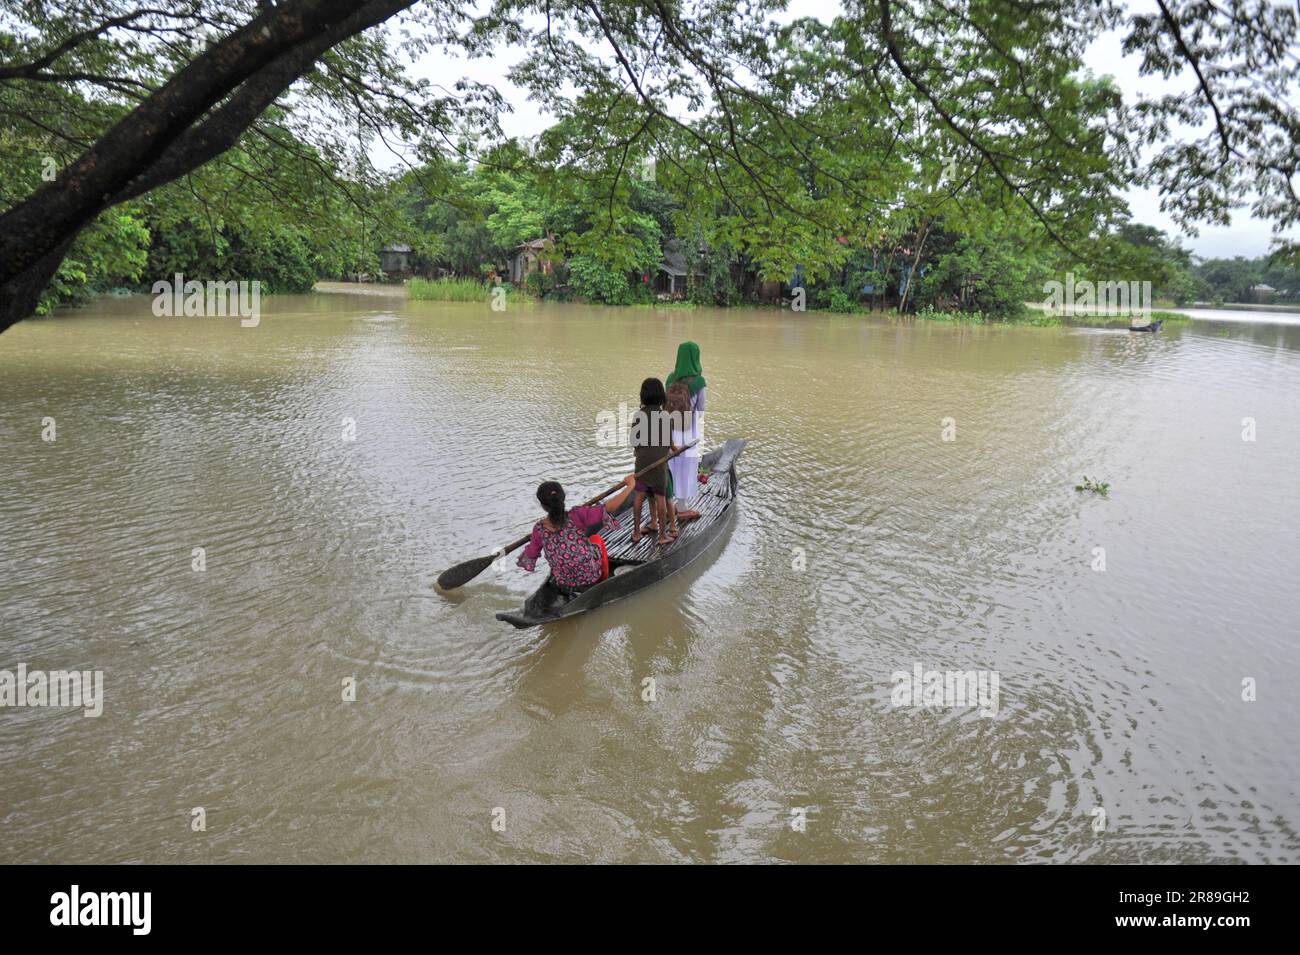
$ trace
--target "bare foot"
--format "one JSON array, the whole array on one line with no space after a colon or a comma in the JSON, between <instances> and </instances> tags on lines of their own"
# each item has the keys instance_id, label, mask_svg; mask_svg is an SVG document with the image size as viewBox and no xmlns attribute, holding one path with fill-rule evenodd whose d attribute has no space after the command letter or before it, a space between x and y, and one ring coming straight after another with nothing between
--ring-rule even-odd
<instances>
[{"instance_id":1,"label":"bare foot","mask_svg":"<svg viewBox=\"0 0 1300 955\"><path fill-rule=\"evenodd\" d=\"M677 516L678 520L684 522L700 518L701 515L699 511L691 510L687 511L678 511Z\"/></svg>"},{"instance_id":2,"label":"bare foot","mask_svg":"<svg viewBox=\"0 0 1300 955\"><path fill-rule=\"evenodd\" d=\"M664 535L663 533L660 533L657 544L660 546L666 546L672 543L672 540Z\"/></svg>"},{"instance_id":3,"label":"bare foot","mask_svg":"<svg viewBox=\"0 0 1300 955\"><path fill-rule=\"evenodd\" d=\"M638 526L631 531L631 541L635 544L640 542L642 535L642 528Z\"/></svg>"},{"instance_id":4,"label":"bare foot","mask_svg":"<svg viewBox=\"0 0 1300 955\"><path fill-rule=\"evenodd\" d=\"M667 533L668 537L674 540L680 536L680 531L677 525L674 524L668 528Z\"/></svg>"}]
</instances>

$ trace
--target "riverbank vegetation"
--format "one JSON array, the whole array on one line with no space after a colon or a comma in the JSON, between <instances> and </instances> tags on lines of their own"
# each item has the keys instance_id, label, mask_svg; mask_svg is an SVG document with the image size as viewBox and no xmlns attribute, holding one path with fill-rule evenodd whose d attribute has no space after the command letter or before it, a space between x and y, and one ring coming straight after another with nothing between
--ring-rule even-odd
<instances>
[{"instance_id":1,"label":"riverbank vegetation","mask_svg":"<svg viewBox=\"0 0 1300 955\"><path fill-rule=\"evenodd\" d=\"M509 279L530 295L624 305L672 299L716 306L761 302L852 314L863 309L981 321L1024 319L1049 282L1150 283L1155 296L1180 305L1201 299L1300 298L1297 246L1280 240L1271 259L1198 261L1162 232L1131 221L1121 194L1132 184L1153 186L1177 223L1222 222L1249 197L1252 211L1284 230L1300 222L1293 149L1296 13L1238 18L1211 5L1169 0L1155 18L1106 4L914 1L846 5L832 21L784 18L780 1L705 0L697 9L626 2L490 4L474 13L451 0L288 0L275 6L229 3L167 11L114 0L84 3L0 6L0 327L113 286L146 288L157 279L259 279L267 292L306 290L318 279L422 277L416 295L451 299ZM555 122L536 138L514 141L500 133L501 96L489 86L415 79L405 62L444 45L478 56L519 53L510 80L546 107ZM1191 80L1211 67L1216 83L1139 101L1078 63L1079 38L1116 28L1144 71ZM1205 139L1180 138L1173 129L1217 118ZM375 167L383 145L403 160L396 171ZM1251 75L1229 70L1249 50Z\"/></svg>"},{"instance_id":2,"label":"riverbank vegetation","mask_svg":"<svg viewBox=\"0 0 1300 955\"><path fill-rule=\"evenodd\" d=\"M445 277L431 280L414 276L409 283L409 294L412 299L433 301L486 302L490 293L489 287L481 281L469 278Z\"/></svg>"}]
</instances>

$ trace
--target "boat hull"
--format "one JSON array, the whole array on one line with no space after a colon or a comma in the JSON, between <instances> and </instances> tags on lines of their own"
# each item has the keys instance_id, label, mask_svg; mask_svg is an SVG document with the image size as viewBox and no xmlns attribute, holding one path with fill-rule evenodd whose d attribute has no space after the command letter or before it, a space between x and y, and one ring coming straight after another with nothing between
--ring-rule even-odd
<instances>
[{"instance_id":1,"label":"boat hull","mask_svg":"<svg viewBox=\"0 0 1300 955\"><path fill-rule=\"evenodd\" d=\"M610 562L611 576L573 597L563 594L549 576L519 611L496 613L497 619L522 629L574 616L632 595L675 573L709 550L735 518L737 489L736 462L747 441L732 440L699 460L701 468L710 473L710 479L692 503L702 514L700 520L682 524L682 536L671 545L659 549L653 533L645 535L639 545L630 542L631 495L616 514L628 516L622 528L606 536Z\"/></svg>"},{"instance_id":2,"label":"boat hull","mask_svg":"<svg viewBox=\"0 0 1300 955\"><path fill-rule=\"evenodd\" d=\"M1130 326L1129 330L1133 332L1156 332L1160 330L1163 323L1163 318L1144 326Z\"/></svg>"}]
</instances>

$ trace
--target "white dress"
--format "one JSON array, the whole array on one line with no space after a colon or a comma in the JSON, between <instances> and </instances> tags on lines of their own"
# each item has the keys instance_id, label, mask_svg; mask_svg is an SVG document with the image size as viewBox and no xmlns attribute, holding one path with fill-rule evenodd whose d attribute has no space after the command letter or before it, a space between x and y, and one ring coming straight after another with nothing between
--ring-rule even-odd
<instances>
[{"instance_id":1,"label":"white dress","mask_svg":"<svg viewBox=\"0 0 1300 955\"><path fill-rule=\"evenodd\" d=\"M701 450L698 444L668 462L672 477L674 502L680 507L685 505L698 493L698 467ZM674 429L672 433L672 442L675 447L682 447L699 439L701 430L699 417L704 412L707 387L701 389L692 398L692 412L689 425L685 430Z\"/></svg>"}]
</instances>

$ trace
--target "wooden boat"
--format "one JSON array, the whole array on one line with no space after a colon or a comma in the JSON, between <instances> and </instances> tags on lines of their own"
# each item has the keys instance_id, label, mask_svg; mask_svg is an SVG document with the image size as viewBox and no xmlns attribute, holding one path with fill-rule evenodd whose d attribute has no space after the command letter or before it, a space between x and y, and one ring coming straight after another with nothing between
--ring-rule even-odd
<instances>
[{"instance_id":1,"label":"wooden boat","mask_svg":"<svg viewBox=\"0 0 1300 955\"><path fill-rule=\"evenodd\" d=\"M1133 332L1155 332L1160 330L1164 320L1160 319L1146 325L1140 326L1129 326L1129 330Z\"/></svg>"},{"instance_id":2,"label":"wooden boat","mask_svg":"<svg viewBox=\"0 0 1300 955\"><path fill-rule=\"evenodd\" d=\"M700 470L710 476L687 506L700 512L700 518L680 525L681 535L671 544L660 547L653 532L644 534L637 544L631 542L631 493L616 513L622 525L605 536L611 576L573 597L562 593L550 577L530 596L520 611L497 613L496 618L519 628L527 628L582 613L631 595L678 571L710 548L734 518L737 489L736 460L747 444L746 440L733 439L699 459Z\"/></svg>"}]
</instances>

